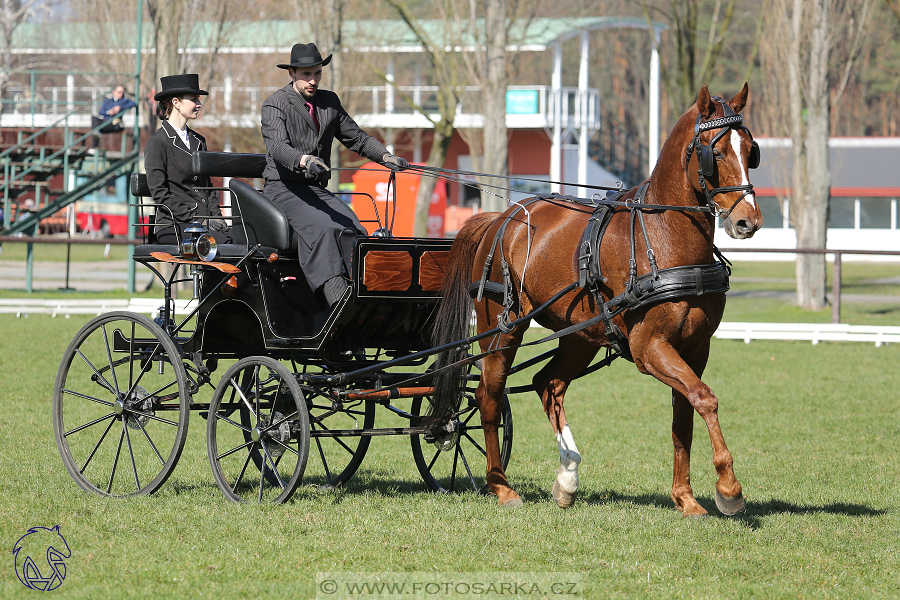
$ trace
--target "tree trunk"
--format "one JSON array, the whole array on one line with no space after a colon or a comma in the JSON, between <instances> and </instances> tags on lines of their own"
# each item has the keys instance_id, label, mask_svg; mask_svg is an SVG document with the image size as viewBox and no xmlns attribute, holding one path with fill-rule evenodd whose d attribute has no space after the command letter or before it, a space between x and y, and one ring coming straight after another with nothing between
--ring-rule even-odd
<instances>
[{"instance_id":1,"label":"tree trunk","mask_svg":"<svg viewBox=\"0 0 900 600\"><path fill-rule=\"evenodd\" d=\"M156 73L158 77L180 74L178 50L179 43L179 28L181 24L184 5L183 0L159 0L154 8L156 36Z\"/></svg>"},{"instance_id":2,"label":"tree trunk","mask_svg":"<svg viewBox=\"0 0 900 600\"><path fill-rule=\"evenodd\" d=\"M415 216L413 233L413 237L427 237L427 223L432 197L437 179L433 177L421 176L416 198ZM443 167L454 131L453 123L443 118L434 126L434 137L426 164L430 167Z\"/></svg>"},{"instance_id":3,"label":"tree trunk","mask_svg":"<svg viewBox=\"0 0 900 600\"><path fill-rule=\"evenodd\" d=\"M797 247L825 249L827 240L828 208L831 181L828 155L829 124L828 67L830 47L827 38L831 17L827 0L813 0L809 31L809 57L806 94L802 90L801 77L802 45L803 0L793 0L791 52L789 58L789 74L793 163L792 194L790 202L792 219L797 235ZM796 261L797 304L805 309L820 310L826 306L826 263L824 254L799 254ZM807 100L805 114L802 100L805 96Z\"/></svg>"},{"instance_id":4,"label":"tree trunk","mask_svg":"<svg viewBox=\"0 0 900 600\"><path fill-rule=\"evenodd\" d=\"M331 79L330 88L341 98L343 88L342 24L344 0L328 0L325 4L327 12L325 16L325 35L322 41L323 47L319 50L325 55L332 53L333 57L328 66ZM340 169L341 165L341 146L333 143L331 151L330 162L332 168ZM328 189L336 194L339 189L340 181L340 171L336 171L329 180Z\"/></svg>"},{"instance_id":5,"label":"tree trunk","mask_svg":"<svg viewBox=\"0 0 900 600\"><path fill-rule=\"evenodd\" d=\"M505 102L508 79L506 50L507 42L506 15L505 0L488 0L486 4L485 20L486 36L486 76L482 89L485 120L483 130L484 139L482 165L483 172L502 176L506 176L508 172L508 134L506 124L506 107ZM507 208L507 202L499 194L496 188L488 187L481 192L481 203L484 210L501 212ZM485 178L484 184L507 187L506 180L498 178Z\"/></svg>"}]
</instances>

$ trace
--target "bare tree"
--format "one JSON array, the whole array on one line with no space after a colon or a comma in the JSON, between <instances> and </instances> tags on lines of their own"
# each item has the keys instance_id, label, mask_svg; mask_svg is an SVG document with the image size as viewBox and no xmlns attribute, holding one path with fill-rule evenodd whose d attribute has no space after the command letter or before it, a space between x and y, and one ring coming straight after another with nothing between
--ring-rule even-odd
<instances>
[{"instance_id":1,"label":"bare tree","mask_svg":"<svg viewBox=\"0 0 900 600\"><path fill-rule=\"evenodd\" d=\"M0 35L2 46L2 67L0 67L0 99L4 96L9 79L10 72L13 67L12 38L16 29L27 20L35 17L40 13L50 14L50 9L48 4L39 0L0 0Z\"/></svg>"},{"instance_id":2,"label":"bare tree","mask_svg":"<svg viewBox=\"0 0 900 600\"><path fill-rule=\"evenodd\" d=\"M438 87L436 94L439 114L437 122L422 108L413 104L409 97L403 96L409 104L433 124L433 139L426 165L430 167L440 167L444 165L451 140L455 129L454 122L462 91L465 86L462 77L460 62L448 40L432 40L410 9L404 0L387 0L414 34L422 46L424 54L432 69L432 75ZM413 236L423 237L427 235L427 220L432 196L436 180L430 177L422 177L417 191ZM442 5L434 7L448 26L453 22L449 17L453 10L449 0L445 0ZM451 30L449 39L458 38Z\"/></svg>"},{"instance_id":3,"label":"bare tree","mask_svg":"<svg viewBox=\"0 0 900 600\"><path fill-rule=\"evenodd\" d=\"M481 206L488 211L503 211L506 207L505 200L492 190L492 186L507 186L501 178L508 174L508 151L509 137L506 125L506 93L510 79L511 64L518 52L507 50L509 45L517 46L522 40L534 15L535 2L531 0L486 0L483 5L483 19L476 0L469 0L466 7L459 3L454 6L457 27L467 18L469 32L473 39L472 51L463 53L462 57L474 83L479 87L479 94L467 98L473 110L483 115L484 121L482 128L460 129L460 134L469 147L474 170L500 176L478 178L484 186L481 191ZM510 33L514 30L521 32L518 37Z\"/></svg>"},{"instance_id":4,"label":"bare tree","mask_svg":"<svg viewBox=\"0 0 900 600\"><path fill-rule=\"evenodd\" d=\"M731 32L737 0L715 0L712 7L704 0L670 0L668 9L643 1L643 10L648 23L659 14L669 25L671 42L674 46L674 65L665 60L666 54L661 52L660 72L668 95L675 108L675 114L681 115L696 99L697 90L704 84L708 84L716 68L726 40ZM709 13L710 19L704 42L700 16Z\"/></svg>"},{"instance_id":5,"label":"bare tree","mask_svg":"<svg viewBox=\"0 0 900 600\"><path fill-rule=\"evenodd\" d=\"M825 249L826 243L831 183L829 160L830 114L842 97L867 22L870 0L772 0L764 13L768 22L765 37L771 42L762 46L762 59L771 72L787 67L786 83L776 77L763 79L769 91L769 101L787 107L787 113L781 121L792 142L790 213L791 223L797 233L797 247ZM818 311L826 305L826 256L818 254L799 254L796 261L797 303L802 307ZM842 40L850 40L839 57L832 53Z\"/></svg>"}]
</instances>

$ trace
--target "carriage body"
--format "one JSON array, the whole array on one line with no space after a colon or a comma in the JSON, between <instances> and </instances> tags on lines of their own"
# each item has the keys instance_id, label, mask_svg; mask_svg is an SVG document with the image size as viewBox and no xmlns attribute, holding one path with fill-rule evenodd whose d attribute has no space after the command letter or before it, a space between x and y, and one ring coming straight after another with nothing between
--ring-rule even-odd
<instances>
[{"instance_id":1,"label":"carriage body","mask_svg":"<svg viewBox=\"0 0 900 600\"><path fill-rule=\"evenodd\" d=\"M343 485L358 468L374 436L409 435L414 460L428 488L434 491L464 487L481 490L485 482L459 464L482 450L477 443L465 451L459 445L463 430L481 428L472 418L478 410L470 393L468 407L442 436L425 438L421 417L428 413L433 389L423 372L431 355L430 335L453 240L441 239L348 236L340 246L352 280L343 298L332 307L308 286L296 249L297 241L283 213L257 190L235 178L228 185L232 195L234 244L219 245L212 261L186 260L179 247L149 243L136 247L133 260L152 270L164 286L164 299L154 320L130 313L108 313L88 323L71 344L62 361L54 394L54 430L63 462L78 485L87 491L116 496L153 493L165 482L180 457L191 411L206 419L208 452L215 480L228 499L284 502L302 482L329 488ZM211 176L258 177L265 157L225 153L195 153L194 172ZM179 281L194 285L194 297L185 314L174 314L173 290ZM388 409L396 427L374 427L376 406ZM131 185L135 197L149 196L145 175L133 175ZM203 395L214 387L209 402Z\"/></svg>"}]
</instances>

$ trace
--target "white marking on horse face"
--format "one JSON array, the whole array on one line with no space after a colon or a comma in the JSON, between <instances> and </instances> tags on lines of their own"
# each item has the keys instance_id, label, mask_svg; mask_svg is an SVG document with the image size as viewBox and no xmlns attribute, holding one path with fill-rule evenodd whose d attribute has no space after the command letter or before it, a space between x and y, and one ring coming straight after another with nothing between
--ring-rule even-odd
<instances>
[{"instance_id":1,"label":"white marking on horse face","mask_svg":"<svg viewBox=\"0 0 900 600\"><path fill-rule=\"evenodd\" d=\"M738 160L741 174L741 185L747 185L749 183L743 163L741 152L741 139L739 133L733 128L730 133L730 140L732 148ZM755 207L755 197L752 192L744 197L751 207Z\"/></svg>"}]
</instances>

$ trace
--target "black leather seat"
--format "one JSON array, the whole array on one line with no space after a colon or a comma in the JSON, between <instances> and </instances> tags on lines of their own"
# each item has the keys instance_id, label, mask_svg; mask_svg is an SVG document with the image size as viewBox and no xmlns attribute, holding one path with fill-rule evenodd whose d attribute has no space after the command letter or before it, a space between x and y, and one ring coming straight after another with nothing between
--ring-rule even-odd
<instances>
[{"instance_id":1,"label":"black leather seat","mask_svg":"<svg viewBox=\"0 0 900 600\"><path fill-rule=\"evenodd\" d=\"M234 194L242 217L243 227L237 222L231 231L236 243L245 243L249 245L261 244L274 248L280 252L294 254L297 248L296 234L290 225L286 216L274 203L253 187L242 181L234 179L229 182L229 187ZM240 239L246 233L246 239Z\"/></svg>"}]
</instances>

